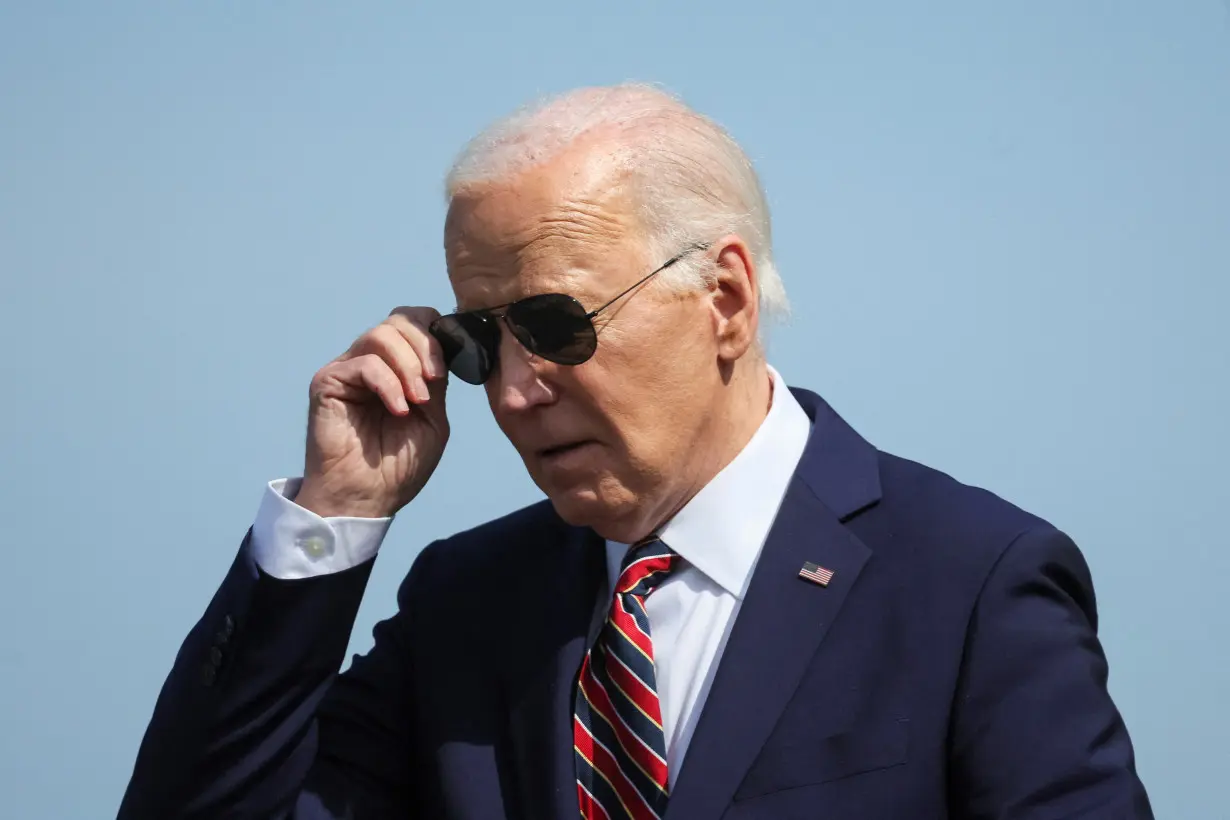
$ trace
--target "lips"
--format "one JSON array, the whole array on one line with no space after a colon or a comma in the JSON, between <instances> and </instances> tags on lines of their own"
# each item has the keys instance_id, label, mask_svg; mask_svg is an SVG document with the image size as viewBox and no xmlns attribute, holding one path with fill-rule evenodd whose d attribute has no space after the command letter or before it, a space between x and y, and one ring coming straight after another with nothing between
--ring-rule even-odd
<instances>
[{"instance_id":1,"label":"lips","mask_svg":"<svg viewBox=\"0 0 1230 820\"><path fill-rule=\"evenodd\" d=\"M590 450L598 446L598 442L592 439L582 439L552 446L539 450L539 463L543 468L553 471L562 470L569 471L581 469L587 469L593 465L593 459L594 453Z\"/></svg>"},{"instance_id":2,"label":"lips","mask_svg":"<svg viewBox=\"0 0 1230 820\"><path fill-rule=\"evenodd\" d=\"M576 450L588 444L593 443L592 440L581 440L573 442L552 446L539 451L540 456L544 458L550 458L564 455L568 453Z\"/></svg>"}]
</instances>

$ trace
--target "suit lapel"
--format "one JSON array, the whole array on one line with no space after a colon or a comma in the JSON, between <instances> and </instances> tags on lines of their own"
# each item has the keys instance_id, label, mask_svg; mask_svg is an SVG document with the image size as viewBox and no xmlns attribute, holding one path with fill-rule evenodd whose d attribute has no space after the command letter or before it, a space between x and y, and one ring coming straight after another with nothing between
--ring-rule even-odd
<instances>
[{"instance_id":1,"label":"suit lapel","mask_svg":"<svg viewBox=\"0 0 1230 820\"><path fill-rule=\"evenodd\" d=\"M843 521L880 498L876 452L839 418L820 398L805 391L793 391L814 423L811 436L764 546L720 662L669 803L668 817L719 817L774 728L872 552L843 525ZM804 562L812 562L834 572L826 588L798 577Z\"/></svg>"},{"instance_id":2,"label":"suit lapel","mask_svg":"<svg viewBox=\"0 0 1230 820\"><path fill-rule=\"evenodd\" d=\"M562 539L556 534L556 545L538 566L550 568L535 575L533 586L521 598L520 605L531 605L520 634L528 646L509 667L510 675L505 684L509 700L509 734L515 786L522 807L519 816L528 820L555 818L574 820L578 815L573 754L572 714L575 679L588 644L588 636L604 572L603 541L589 530L569 527Z\"/></svg>"}]
</instances>

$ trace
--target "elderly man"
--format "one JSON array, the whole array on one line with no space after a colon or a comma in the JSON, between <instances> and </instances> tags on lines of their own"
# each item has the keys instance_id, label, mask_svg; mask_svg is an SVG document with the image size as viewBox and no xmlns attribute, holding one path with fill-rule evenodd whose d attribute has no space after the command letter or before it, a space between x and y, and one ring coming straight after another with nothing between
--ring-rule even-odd
<instances>
[{"instance_id":1,"label":"elderly man","mask_svg":"<svg viewBox=\"0 0 1230 820\"><path fill-rule=\"evenodd\" d=\"M654 88L625 86L575 91L499 122L467 146L449 176L444 244L458 311L444 316L427 307L400 307L317 373L312 383L303 479L273 482L222 586L183 646L159 700L119 815L124 818L856 818L860 819L1151 817L1122 719L1108 694L1090 576L1076 545L1052 526L990 494L873 448L815 394L783 384L758 341L762 315L784 308L785 295L772 261L768 210L755 173L739 146L716 125ZM393 514L414 500L435 469L449 436L444 393L450 375L484 387L493 413L546 500L426 547L401 586L396 614L376 626L374 648L338 675L369 572Z\"/></svg>"}]
</instances>

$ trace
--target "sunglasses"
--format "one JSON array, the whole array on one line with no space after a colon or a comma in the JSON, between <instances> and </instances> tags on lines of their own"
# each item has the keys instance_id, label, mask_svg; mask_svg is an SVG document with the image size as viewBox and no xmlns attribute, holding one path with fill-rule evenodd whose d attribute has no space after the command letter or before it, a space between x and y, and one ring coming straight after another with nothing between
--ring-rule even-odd
<instances>
[{"instance_id":1,"label":"sunglasses","mask_svg":"<svg viewBox=\"0 0 1230 820\"><path fill-rule=\"evenodd\" d=\"M601 306L589 312L573 297L557 293L540 294L487 309L454 313L438 317L428 328L440 344L445 364L452 373L466 382L477 385L484 383L494 371L498 360L501 319L520 344L535 356L561 365L579 365L591 358L597 347L597 332L592 319L657 274L669 268L694 251L706 249L708 244L696 244L687 248Z\"/></svg>"}]
</instances>

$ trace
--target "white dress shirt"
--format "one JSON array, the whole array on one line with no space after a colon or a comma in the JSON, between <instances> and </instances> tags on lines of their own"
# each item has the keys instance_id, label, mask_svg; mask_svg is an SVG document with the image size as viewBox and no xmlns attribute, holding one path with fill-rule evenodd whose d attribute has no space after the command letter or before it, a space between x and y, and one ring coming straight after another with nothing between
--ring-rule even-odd
<instances>
[{"instance_id":1,"label":"white dress shirt","mask_svg":"<svg viewBox=\"0 0 1230 820\"><path fill-rule=\"evenodd\" d=\"M654 649L657 684L666 742L669 779L673 787L724 648L762 548L811 431L809 419L775 369L768 368L774 385L769 414L742 451L683 507L658 533L662 540L683 558L680 566L647 598L646 607ZM289 501L297 489L298 479L282 479L269 483L254 524L250 546L254 558L264 571L279 578L300 578L344 570L376 555L392 519L322 518ZM628 544L606 541L608 584L595 607L595 623L605 618Z\"/></svg>"}]
</instances>

